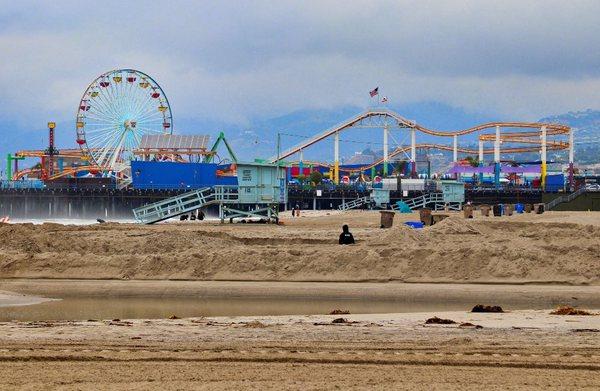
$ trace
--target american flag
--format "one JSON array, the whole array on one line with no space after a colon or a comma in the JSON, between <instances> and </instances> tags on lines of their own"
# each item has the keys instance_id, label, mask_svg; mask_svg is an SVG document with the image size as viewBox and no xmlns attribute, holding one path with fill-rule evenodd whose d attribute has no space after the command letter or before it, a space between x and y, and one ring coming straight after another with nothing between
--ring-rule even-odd
<instances>
[{"instance_id":1,"label":"american flag","mask_svg":"<svg viewBox=\"0 0 600 391\"><path fill-rule=\"evenodd\" d=\"M371 97L373 97L377 95L378 95L378 87L376 87L376 88L370 91L369 93Z\"/></svg>"}]
</instances>

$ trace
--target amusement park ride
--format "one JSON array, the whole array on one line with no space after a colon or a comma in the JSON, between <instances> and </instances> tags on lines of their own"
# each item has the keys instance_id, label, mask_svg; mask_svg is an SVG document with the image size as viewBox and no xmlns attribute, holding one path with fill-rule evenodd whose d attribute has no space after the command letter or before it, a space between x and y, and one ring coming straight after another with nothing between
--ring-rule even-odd
<instances>
[{"instance_id":1,"label":"amusement park ride","mask_svg":"<svg viewBox=\"0 0 600 391\"><path fill-rule=\"evenodd\" d=\"M131 176L129 162L146 151L136 149L144 137L155 135L171 135L173 127L172 112L166 94L157 82L150 76L140 71L132 69L119 69L104 73L91 82L84 92L78 107L76 117L76 139L79 149L66 149L59 151L54 147L54 123L49 123L49 145L47 150L24 150L8 156L9 178L15 180L25 177L38 178L47 181L80 174L111 176L120 181L126 181ZM41 159L39 167L22 170L18 170L18 161L30 157ZM163 150L160 156L175 156L175 150ZM190 152L205 156L211 155L207 150Z\"/></svg>"},{"instance_id":2,"label":"amusement park ride","mask_svg":"<svg viewBox=\"0 0 600 391\"><path fill-rule=\"evenodd\" d=\"M132 175L130 161L135 160L146 160L184 162L213 162L219 143L224 143L234 165L238 161L222 132L211 149L206 147L206 140L195 142L189 138L206 136L173 136L173 119L170 104L164 91L152 77L140 71L132 69L118 69L101 74L89 84L81 97L76 114L76 139L79 149L56 149L54 145L55 124L49 123L49 147L44 151L20 151L8 156L9 179L34 178L50 181L64 177L72 177L84 175L112 177L123 186L130 184ZM305 162L303 156L304 150L332 136L334 140L333 163L319 163L330 168L331 178L337 185L340 181L340 169L352 173L364 173L381 165L383 175L388 176L389 164L396 157L410 152L408 162L412 178L417 176L417 149L453 151L453 162L458 165L459 153L477 156L481 174L492 169L484 163L485 155L493 155L493 170L496 186L499 182L501 171L501 153L540 153L540 176L543 188L547 170L547 152L553 150L569 150L569 182L573 183L574 142L572 129L565 125L549 123L499 122L487 123L463 130L443 131L429 129L386 108L371 108L284 151L280 151L266 162L280 166L294 164L285 161L293 156L299 155L298 165L301 173ZM355 128L383 129L383 157L370 164L345 168L340 166L340 133ZM410 135L410 145L399 145L390 152L389 131L395 128L408 131ZM459 147L459 137L479 132L477 150ZM417 132L433 136L453 140L451 145L440 143L417 143ZM41 158L40 166L23 170L18 170L18 161L28 157ZM485 148L485 143L492 143L494 148ZM159 138L160 145L150 141ZM492 128L492 133L481 133Z\"/></svg>"},{"instance_id":3,"label":"amusement park ride","mask_svg":"<svg viewBox=\"0 0 600 391\"><path fill-rule=\"evenodd\" d=\"M388 164L393 157L410 151L410 160L411 176L416 178L417 149L434 149L452 151L454 164L458 163L458 153L478 155L478 162L480 166L484 166L484 154L494 154L494 172L495 182L497 186L500 178L500 152L514 153L539 152L541 157L541 178L543 187L547 169L547 150L569 150L569 181L573 184L573 163L574 155L573 130L566 125L547 123L505 122L487 123L466 129L454 131L441 131L429 129L405 118L388 109L376 108L366 111L284 151L270 158L269 162L276 163L295 155L300 157L298 164L302 169L304 150L323 140L333 136L334 140L334 157L332 167L332 179L336 184L340 182L340 158L339 153L340 133L346 130L358 128L378 128L383 129L383 157L373 163L359 167L353 167L344 171L353 172L364 172L382 164L384 176L388 175ZM390 153L388 140L390 128L401 128L410 131L411 141L410 146L399 146ZM496 129L493 134L480 134L478 151L458 147L458 137L478 132L488 129ZM436 144L429 143L417 144L416 139L417 132L439 137L450 138L454 141L452 145ZM568 136L568 141L548 140L548 136ZM502 143L517 144L525 144L501 149ZM523 129L524 131L502 133L502 129ZM493 142L493 148L485 149L484 142Z\"/></svg>"}]
</instances>

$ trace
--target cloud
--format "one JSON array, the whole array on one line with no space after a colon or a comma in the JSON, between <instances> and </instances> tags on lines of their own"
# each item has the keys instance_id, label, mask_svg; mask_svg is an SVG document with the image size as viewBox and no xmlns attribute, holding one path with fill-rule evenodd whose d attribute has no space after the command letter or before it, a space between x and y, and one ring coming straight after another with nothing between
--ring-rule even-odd
<instances>
[{"instance_id":1,"label":"cloud","mask_svg":"<svg viewBox=\"0 0 600 391\"><path fill-rule=\"evenodd\" d=\"M377 85L394 102L438 101L472 110L495 113L506 119L530 119L570 110L600 107L600 22L600 3L593 1L378 1L231 2L187 1L151 2L146 1L89 3L76 1L46 2L4 2L0 8L0 118L26 124L35 121L43 123L47 118L74 119L75 110L86 85L105 70L124 67L138 68L154 77L167 92L176 118L205 118L242 123L253 117L279 114L303 108L331 108L348 104L364 106L370 103L366 91Z\"/></svg>"}]
</instances>

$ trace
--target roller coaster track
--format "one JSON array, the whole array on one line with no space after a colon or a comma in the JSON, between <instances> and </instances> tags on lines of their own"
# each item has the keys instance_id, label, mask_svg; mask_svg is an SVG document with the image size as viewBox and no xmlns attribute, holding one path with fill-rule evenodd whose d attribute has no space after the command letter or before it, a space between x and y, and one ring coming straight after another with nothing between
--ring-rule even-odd
<instances>
[{"instance_id":1,"label":"roller coaster track","mask_svg":"<svg viewBox=\"0 0 600 391\"><path fill-rule=\"evenodd\" d=\"M429 135L441 137L452 137L465 135L496 127L507 128L521 128L540 129L545 126L547 135L557 135L568 134L571 128L565 125L548 123L508 122L492 122L461 130L451 131L442 131L429 129L405 118L390 110L384 109L371 109L357 115L316 135L311 138L296 145L269 159L272 163L285 159L338 132L354 127L373 127L394 126L413 129ZM504 140L512 139L513 142L517 142L528 137L535 137L540 135L540 131L534 132L506 133ZM496 135L482 135L482 140L493 140ZM502 151L509 152L508 148Z\"/></svg>"},{"instance_id":2,"label":"roller coaster track","mask_svg":"<svg viewBox=\"0 0 600 391\"><path fill-rule=\"evenodd\" d=\"M13 175L12 180L20 180L23 176L31 174L37 174L39 175L41 171L40 169L35 169L27 168L29 169L25 169L18 172Z\"/></svg>"},{"instance_id":3,"label":"roller coaster track","mask_svg":"<svg viewBox=\"0 0 600 391\"><path fill-rule=\"evenodd\" d=\"M89 171L102 171L102 168L95 166L82 166L65 168L63 171L59 172L48 178L48 180L52 180L61 178L70 175L72 175L78 172ZM25 169L18 172L13 176L13 180L18 180L25 176L25 175L36 174L39 176L41 173L41 169Z\"/></svg>"},{"instance_id":4,"label":"roller coaster track","mask_svg":"<svg viewBox=\"0 0 600 391\"><path fill-rule=\"evenodd\" d=\"M537 152L539 151L539 147L515 147L511 148L502 148L503 153L514 153ZM453 151L453 147L451 146L439 144L419 144L415 147L418 149L432 149L448 151ZM405 147L399 147L389 153L389 158L392 158L400 154L405 153L411 150L410 145ZM568 143L565 147L564 143L552 143L548 142L547 150L560 150L568 148ZM351 171L364 171L383 163L383 157L375 162L369 165L350 170ZM477 155L479 150L457 147L458 152L470 155ZM484 149L483 154L493 154L495 149L491 148L489 149Z\"/></svg>"},{"instance_id":5,"label":"roller coaster track","mask_svg":"<svg viewBox=\"0 0 600 391\"><path fill-rule=\"evenodd\" d=\"M82 166L65 168L62 172L57 173L47 179L52 180L60 178L65 176L72 175L79 172L88 171L101 171L105 170L101 167L95 165L91 165L87 166Z\"/></svg>"},{"instance_id":6,"label":"roller coaster track","mask_svg":"<svg viewBox=\"0 0 600 391\"><path fill-rule=\"evenodd\" d=\"M416 149L431 149L449 151L453 151L453 147L448 145L428 143L416 144ZM540 147L511 147L509 148L503 148L502 151L506 153L515 153L538 152ZM363 166L350 169L345 169L342 165L341 169L344 171L356 172L365 171L383 163L383 158L381 158L370 164ZM568 143L560 142L552 142L548 141L547 150L560 150L568 148ZM409 152L412 148L409 146L403 146L395 149L389 153L389 159L401 154ZM479 150L459 147L457 149L458 152L470 155L478 155ZM317 165L332 168L333 165L320 162L315 162L303 161L304 166ZM483 150L483 154L493 154L494 152L493 148Z\"/></svg>"},{"instance_id":7,"label":"roller coaster track","mask_svg":"<svg viewBox=\"0 0 600 391\"><path fill-rule=\"evenodd\" d=\"M84 166L68 167L48 178L50 180L52 180L60 178L80 172L87 171L104 171L105 169L95 165L82 165ZM72 158L85 160L86 155L81 149L61 149L58 155L54 155L55 158ZM16 152L14 156L23 157L41 158L50 156L43 150L22 150ZM27 175L34 174L41 175L41 169L35 168L31 168L22 170L14 174L13 178L17 180Z\"/></svg>"},{"instance_id":8,"label":"roller coaster track","mask_svg":"<svg viewBox=\"0 0 600 391\"><path fill-rule=\"evenodd\" d=\"M15 156L22 157L34 157L38 158L50 156L43 150L23 150L15 152ZM81 158L86 155L79 149L67 149L63 150L60 150L60 154L54 156L56 157Z\"/></svg>"}]
</instances>

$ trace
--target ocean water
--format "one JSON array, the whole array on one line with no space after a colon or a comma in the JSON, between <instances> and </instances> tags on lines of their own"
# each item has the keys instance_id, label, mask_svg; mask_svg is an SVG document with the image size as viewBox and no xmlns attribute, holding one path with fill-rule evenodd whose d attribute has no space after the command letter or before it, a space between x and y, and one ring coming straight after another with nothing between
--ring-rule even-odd
<instances>
[{"instance_id":1,"label":"ocean water","mask_svg":"<svg viewBox=\"0 0 600 391\"><path fill-rule=\"evenodd\" d=\"M58 218L50 218L48 219L10 219L9 223L15 224L24 223L32 223L38 225L46 223L53 223L67 225L85 225L100 224L96 219L80 219ZM105 223L136 223L135 219L105 219ZM158 224L171 224L180 222L179 217L174 218L157 223ZM207 217L202 221L209 222L215 222L220 220L216 217ZM201 221L191 221L187 220L182 223L187 223L191 224L198 223Z\"/></svg>"},{"instance_id":2,"label":"ocean water","mask_svg":"<svg viewBox=\"0 0 600 391\"><path fill-rule=\"evenodd\" d=\"M86 225L99 224L98 220L92 219L75 219L59 218L54 219L11 219L10 223L16 224L23 223L32 223L38 225L46 223L53 223L67 225ZM132 219L120 219L118 220L106 220L106 222L128 223L132 223L136 222Z\"/></svg>"}]
</instances>

